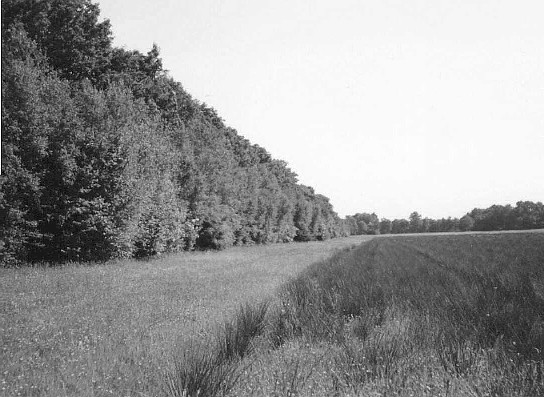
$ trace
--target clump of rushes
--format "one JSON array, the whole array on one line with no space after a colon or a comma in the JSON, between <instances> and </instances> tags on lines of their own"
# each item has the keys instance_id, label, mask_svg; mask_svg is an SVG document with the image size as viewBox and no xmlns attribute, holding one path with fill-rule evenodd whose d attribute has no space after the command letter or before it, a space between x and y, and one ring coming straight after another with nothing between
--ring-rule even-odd
<instances>
[{"instance_id":1,"label":"clump of rushes","mask_svg":"<svg viewBox=\"0 0 544 397\"><path fill-rule=\"evenodd\" d=\"M191 346L179 356L174 359L172 367L165 375L165 391L167 395L174 397L211 396L224 395L233 387L244 368L240 360L251 352L253 339L262 334L265 328L265 319L269 305L268 300L255 305L246 304L240 307L233 320L226 322L219 330L217 336L217 343L210 348L203 346Z\"/></svg>"},{"instance_id":2,"label":"clump of rushes","mask_svg":"<svg viewBox=\"0 0 544 397\"><path fill-rule=\"evenodd\" d=\"M218 358L222 361L228 361L237 358L242 358L251 352L251 343L254 338L262 334L265 328L265 319L269 306L269 301L264 301L256 305L246 304L240 307L234 319L225 323L223 328L218 332Z\"/></svg>"},{"instance_id":3,"label":"clump of rushes","mask_svg":"<svg viewBox=\"0 0 544 397\"><path fill-rule=\"evenodd\" d=\"M170 396L175 397L214 396L226 394L236 381L238 376L238 367L229 362L225 362L220 359L215 352L202 348L191 348L183 353L180 357L175 358L172 364L173 368L166 372L164 381L165 385L165 393Z\"/></svg>"}]
</instances>

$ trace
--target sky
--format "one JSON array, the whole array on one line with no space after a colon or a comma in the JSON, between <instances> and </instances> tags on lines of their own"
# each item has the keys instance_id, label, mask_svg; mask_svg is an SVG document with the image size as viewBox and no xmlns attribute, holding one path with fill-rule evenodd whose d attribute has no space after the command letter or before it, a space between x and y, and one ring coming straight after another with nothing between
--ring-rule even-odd
<instances>
[{"instance_id":1,"label":"sky","mask_svg":"<svg viewBox=\"0 0 544 397\"><path fill-rule=\"evenodd\" d=\"M274 158L285 160L301 181L327 197L341 216L362 212L376 212L379 217L406 218L414 210L427 217L460 217L475 207L484 208L494 204L514 204L520 200L544 201L544 2L517 0L332 0L198 0L100 0L101 16L111 20L115 46L147 52L155 42L160 48L164 67L195 98L215 108L226 123L244 137L268 150Z\"/></svg>"}]
</instances>

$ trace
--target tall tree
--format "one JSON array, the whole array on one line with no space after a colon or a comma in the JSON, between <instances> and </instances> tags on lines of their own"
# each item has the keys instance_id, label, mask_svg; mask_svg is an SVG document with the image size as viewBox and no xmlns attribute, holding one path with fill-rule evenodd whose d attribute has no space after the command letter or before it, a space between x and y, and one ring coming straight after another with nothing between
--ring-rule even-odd
<instances>
[{"instance_id":1,"label":"tall tree","mask_svg":"<svg viewBox=\"0 0 544 397\"><path fill-rule=\"evenodd\" d=\"M409 227L409 231L412 233L418 233L422 231L423 223L423 221L421 215L416 211L415 211L410 214L409 219L410 226Z\"/></svg>"},{"instance_id":2,"label":"tall tree","mask_svg":"<svg viewBox=\"0 0 544 397\"><path fill-rule=\"evenodd\" d=\"M88 0L4 0L2 4L2 35L8 34L18 26L22 26L30 38L34 40L47 57L51 66L58 72L60 77L73 81L77 81L86 78L96 83L110 67L112 37L109 20L99 21L99 7Z\"/></svg>"},{"instance_id":3,"label":"tall tree","mask_svg":"<svg viewBox=\"0 0 544 397\"><path fill-rule=\"evenodd\" d=\"M385 218L382 218L380 222L380 234L390 234L392 231L392 223L389 219Z\"/></svg>"},{"instance_id":4,"label":"tall tree","mask_svg":"<svg viewBox=\"0 0 544 397\"><path fill-rule=\"evenodd\" d=\"M469 231L473 229L474 225L474 220L470 215L466 214L459 221L459 229L462 231Z\"/></svg>"}]
</instances>

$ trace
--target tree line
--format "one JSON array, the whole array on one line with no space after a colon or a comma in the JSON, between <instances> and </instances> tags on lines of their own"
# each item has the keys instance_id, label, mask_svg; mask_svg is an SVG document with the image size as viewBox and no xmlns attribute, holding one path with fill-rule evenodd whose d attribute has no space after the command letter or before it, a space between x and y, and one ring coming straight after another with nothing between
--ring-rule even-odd
<instances>
[{"instance_id":1,"label":"tree line","mask_svg":"<svg viewBox=\"0 0 544 397\"><path fill-rule=\"evenodd\" d=\"M37 261L103 260L124 257L144 257L166 252L204 248L222 249L232 245L278 242L322 240L346 234L343 224L326 197L297 182L297 177L284 161L275 159L263 148L253 144L226 125L214 109L192 97L164 68L156 44L146 53L113 47L110 21L99 21L99 6L88 0L2 0L2 173L0 177L0 260L3 264Z\"/></svg>"},{"instance_id":2,"label":"tree line","mask_svg":"<svg viewBox=\"0 0 544 397\"><path fill-rule=\"evenodd\" d=\"M544 206L542 202L518 201L515 207L508 205L493 205L485 209L475 208L460 218L451 217L438 219L425 218L416 211L412 212L408 219L396 219L392 220L385 218L379 219L375 213L359 213L347 217L344 221L347 233L351 235L374 234L428 233L439 232L486 231L519 230L540 229L544 228Z\"/></svg>"},{"instance_id":3,"label":"tree line","mask_svg":"<svg viewBox=\"0 0 544 397\"><path fill-rule=\"evenodd\" d=\"M145 257L167 252L198 249L222 249L234 245L320 240L346 235L544 228L543 203L520 202L515 206L493 206L485 210L475 209L462 218L430 219L413 212L408 219L378 219L376 214L356 214L340 220L328 198L297 182L297 175L282 161L274 158L263 148L251 143L226 124L213 108L195 99L165 70L156 44L146 53L113 47L110 21L99 21L99 6L89 0L4 0L2 4L1 28L2 170L0 177L0 264L13 264L37 261L89 261L131 257Z\"/></svg>"}]
</instances>

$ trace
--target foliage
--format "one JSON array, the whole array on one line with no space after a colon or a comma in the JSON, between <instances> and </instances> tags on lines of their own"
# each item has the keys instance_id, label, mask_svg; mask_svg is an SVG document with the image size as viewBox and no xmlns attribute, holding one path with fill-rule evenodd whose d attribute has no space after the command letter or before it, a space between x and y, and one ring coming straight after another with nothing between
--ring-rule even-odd
<instances>
[{"instance_id":1,"label":"foliage","mask_svg":"<svg viewBox=\"0 0 544 397\"><path fill-rule=\"evenodd\" d=\"M98 22L99 14L99 6L88 0L72 0L68 1L58 0L39 1L29 0L7 0L2 2L2 38L16 26L22 27L28 36L44 54L50 66L57 71L60 77L73 81L88 79L96 83L109 66L112 40L109 21Z\"/></svg>"},{"instance_id":2,"label":"foliage","mask_svg":"<svg viewBox=\"0 0 544 397\"><path fill-rule=\"evenodd\" d=\"M474 220L473 230L479 230L483 231L492 230L514 230L535 229L544 228L544 205L541 201L536 203L529 201L518 201L515 207L508 205L504 206L498 205L494 205L486 209L473 209L469 214Z\"/></svg>"},{"instance_id":3,"label":"foliage","mask_svg":"<svg viewBox=\"0 0 544 397\"><path fill-rule=\"evenodd\" d=\"M348 226L347 226L351 235L372 234L380 234L380 222L377 215L374 213L370 214L366 213L358 213L352 216L347 216L345 220Z\"/></svg>"},{"instance_id":4,"label":"foliage","mask_svg":"<svg viewBox=\"0 0 544 397\"><path fill-rule=\"evenodd\" d=\"M383 217L378 223L376 214L357 214L346 217L345 224L349 235L374 234L386 234L450 232L520 230L540 229L544 228L544 206L543 202L519 201L515 207L510 206L494 205L486 209L480 209L476 208L459 219L450 217L438 219L424 218L416 211L412 212L408 219L398 219L390 220Z\"/></svg>"},{"instance_id":5,"label":"foliage","mask_svg":"<svg viewBox=\"0 0 544 397\"><path fill-rule=\"evenodd\" d=\"M116 257L147 257L165 252L201 248L223 249L236 244L323 240L345 234L342 223L326 198L297 183L296 175L281 161L273 159L263 148L252 144L226 125L214 109L192 98L163 68L158 46L154 45L147 54L112 47L109 21L99 22L99 7L88 0L59 1L8 0L2 3L2 166L0 202L0 259L4 265L32 261L103 260Z\"/></svg>"}]
</instances>

